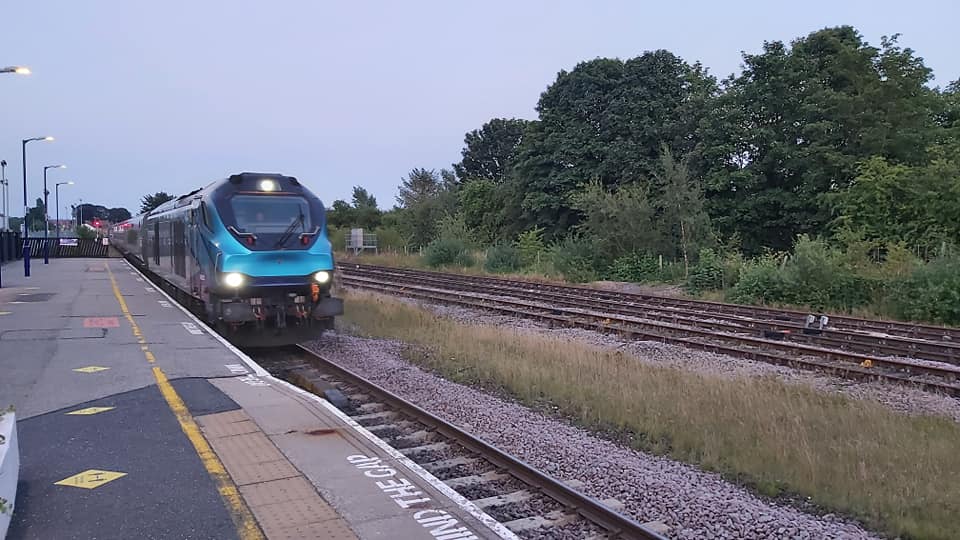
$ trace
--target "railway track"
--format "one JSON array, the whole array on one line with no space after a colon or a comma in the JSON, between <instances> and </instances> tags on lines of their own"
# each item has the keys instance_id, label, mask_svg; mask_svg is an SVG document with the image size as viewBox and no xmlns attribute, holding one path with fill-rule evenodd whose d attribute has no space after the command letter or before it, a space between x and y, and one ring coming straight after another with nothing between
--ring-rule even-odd
<instances>
[{"instance_id":1,"label":"railway track","mask_svg":"<svg viewBox=\"0 0 960 540\"><path fill-rule=\"evenodd\" d=\"M683 309L712 316L731 315L773 322L792 322L791 327L802 328L802 322L810 312L778 308L732 304L710 301L645 294L610 291L582 285L547 283L498 277L466 275L424 270L351 263L339 263L341 270L365 272L385 272L451 280L468 280L473 283L524 289L542 292L562 292L588 298L600 298L638 306L653 308L666 308ZM960 344L960 328L861 318L843 315L829 314L831 327L844 332L856 331L917 339L927 341L955 342Z\"/></svg>"},{"instance_id":2,"label":"railway track","mask_svg":"<svg viewBox=\"0 0 960 540\"><path fill-rule=\"evenodd\" d=\"M660 308L629 300L634 296L579 287L545 286L534 283L378 267L341 265L342 283L350 286L516 316L536 319L557 325L580 327L635 338L658 341L800 368L823 370L851 379L883 379L920 386L929 390L960 396L960 386L956 382L960 375L960 352L953 343L924 340L902 336L875 336L853 331L830 330L806 333L795 322L721 313L715 314L671 306ZM595 291L603 294L574 295L570 292Z\"/></svg>"},{"instance_id":3,"label":"railway track","mask_svg":"<svg viewBox=\"0 0 960 540\"><path fill-rule=\"evenodd\" d=\"M350 371L303 347L287 347L268 351L253 350L252 356L262 365L276 375L330 400L353 419L438 478L522 538L658 539L666 538L647 527L617 512L615 501L601 502L579 493L573 486L558 481Z\"/></svg>"}]
</instances>

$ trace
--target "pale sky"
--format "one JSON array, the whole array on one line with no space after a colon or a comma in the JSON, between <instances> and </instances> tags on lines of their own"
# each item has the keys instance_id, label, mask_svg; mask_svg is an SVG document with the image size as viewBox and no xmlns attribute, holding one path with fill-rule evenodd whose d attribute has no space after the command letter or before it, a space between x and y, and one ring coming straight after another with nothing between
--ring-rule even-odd
<instances>
[{"instance_id":1,"label":"pale sky","mask_svg":"<svg viewBox=\"0 0 960 540\"><path fill-rule=\"evenodd\" d=\"M458 160L464 134L494 117L535 118L536 100L560 70L597 57L631 58L649 50L665 48L691 62L699 60L720 78L740 69L741 51L758 52L764 40L790 40L826 26L852 24L875 46L883 35L902 33L901 44L914 48L933 70L940 86L960 77L959 2L948 1L683 2L601 1L370 2L171 0L150 3L113 0L8 1L0 7L0 65L27 65L33 76L0 75L0 158L7 159L14 215L22 214L20 139L51 134L57 141L28 145L28 187L31 204L42 193L42 165L64 163L70 168L50 172L51 181L75 180L78 184L61 188L61 208L78 200L137 211L141 195L163 190L176 195L240 171L281 172L299 177L327 203L349 196L353 185L363 185L375 195L383 209L392 206L400 179L413 167L442 168Z\"/></svg>"}]
</instances>

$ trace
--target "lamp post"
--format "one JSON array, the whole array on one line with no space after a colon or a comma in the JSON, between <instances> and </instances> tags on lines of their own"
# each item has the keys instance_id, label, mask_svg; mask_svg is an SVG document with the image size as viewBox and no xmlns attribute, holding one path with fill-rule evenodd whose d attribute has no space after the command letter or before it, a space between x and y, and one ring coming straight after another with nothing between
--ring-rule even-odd
<instances>
[{"instance_id":1,"label":"lamp post","mask_svg":"<svg viewBox=\"0 0 960 540\"><path fill-rule=\"evenodd\" d=\"M59 186L64 185L72 185L75 183L72 181L67 181L65 182L59 182L55 184L55 203L57 207L56 212L56 237L59 241L61 227L59 217Z\"/></svg>"},{"instance_id":2,"label":"lamp post","mask_svg":"<svg viewBox=\"0 0 960 540\"><path fill-rule=\"evenodd\" d=\"M44 174L44 200L44 222L45 226L44 233L44 264L49 264L49 223L48 200L49 192L47 186L47 171L52 168L55 169L59 169L66 168L67 165L59 164L57 165L52 165L44 166L43 170Z\"/></svg>"},{"instance_id":3,"label":"lamp post","mask_svg":"<svg viewBox=\"0 0 960 540\"><path fill-rule=\"evenodd\" d=\"M0 229L5 230L9 230L8 189L8 182L5 177L5 168L8 163L4 160L0 160L0 192L2 192L2 206L0 206L0 210L3 214L3 220L0 224Z\"/></svg>"},{"instance_id":4,"label":"lamp post","mask_svg":"<svg viewBox=\"0 0 960 540\"><path fill-rule=\"evenodd\" d=\"M31 74L31 70L29 68L22 66L7 66L9 67L0 68L0 73L11 73L23 75L27 75Z\"/></svg>"},{"instance_id":5,"label":"lamp post","mask_svg":"<svg viewBox=\"0 0 960 540\"><path fill-rule=\"evenodd\" d=\"M23 241L24 275L30 277L30 249L28 240L29 236L28 211L29 213L27 193L27 175L26 146L29 142L38 141L52 141L55 139L51 136L45 137L35 137L22 140L23 188L24 219L23 228L24 232Z\"/></svg>"}]
</instances>

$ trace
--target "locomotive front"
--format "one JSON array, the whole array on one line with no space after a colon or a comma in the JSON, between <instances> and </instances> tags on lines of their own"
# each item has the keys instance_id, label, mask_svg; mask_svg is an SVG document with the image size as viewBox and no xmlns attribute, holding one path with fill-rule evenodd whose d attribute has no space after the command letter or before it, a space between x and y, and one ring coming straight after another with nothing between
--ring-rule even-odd
<instances>
[{"instance_id":1,"label":"locomotive front","mask_svg":"<svg viewBox=\"0 0 960 540\"><path fill-rule=\"evenodd\" d=\"M200 274L209 318L222 326L227 336L244 344L261 346L297 342L317 337L322 330L333 327L334 317L343 313L342 301L331 296L334 268L332 249L326 235L325 212L320 200L292 176L244 173L234 175L208 193L200 204L200 217L213 234L210 243L212 258L210 275Z\"/></svg>"}]
</instances>

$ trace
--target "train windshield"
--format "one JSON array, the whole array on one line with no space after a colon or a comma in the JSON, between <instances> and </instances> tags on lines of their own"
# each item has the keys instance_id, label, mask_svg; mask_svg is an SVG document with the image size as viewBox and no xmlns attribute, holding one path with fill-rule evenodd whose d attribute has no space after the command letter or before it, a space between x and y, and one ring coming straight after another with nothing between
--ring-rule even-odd
<instances>
[{"instance_id":1,"label":"train windshield","mask_svg":"<svg viewBox=\"0 0 960 540\"><path fill-rule=\"evenodd\" d=\"M236 195L229 199L236 227L239 232L257 235L270 234L284 234L294 223L298 223L298 233L312 230L310 209L307 200L297 196L275 195L266 196L262 195Z\"/></svg>"}]
</instances>

